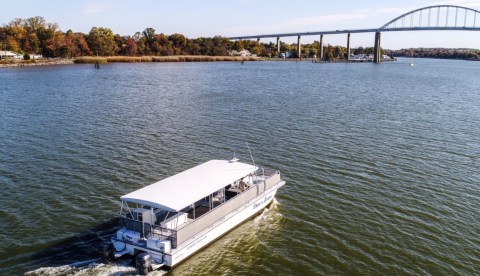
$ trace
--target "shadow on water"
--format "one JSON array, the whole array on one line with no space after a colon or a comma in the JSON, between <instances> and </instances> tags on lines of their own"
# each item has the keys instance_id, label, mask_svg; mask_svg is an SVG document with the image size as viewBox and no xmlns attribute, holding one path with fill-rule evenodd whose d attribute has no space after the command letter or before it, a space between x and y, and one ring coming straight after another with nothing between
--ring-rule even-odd
<instances>
[{"instance_id":1,"label":"shadow on water","mask_svg":"<svg viewBox=\"0 0 480 276\"><path fill-rule=\"evenodd\" d=\"M41 267L51 267L76 264L84 265L84 263L89 261L102 262L102 254L104 245L108 242L110 238L119 228L119 218L113 218L94 227L69 238L60 241L47 248L33 254L31 257L34 269Z\"/></svg>"}]
</instances>

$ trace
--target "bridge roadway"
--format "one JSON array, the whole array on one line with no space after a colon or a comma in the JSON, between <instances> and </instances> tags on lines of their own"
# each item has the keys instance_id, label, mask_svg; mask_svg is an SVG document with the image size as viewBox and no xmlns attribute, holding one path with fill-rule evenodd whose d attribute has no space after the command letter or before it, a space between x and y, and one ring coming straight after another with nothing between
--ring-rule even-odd
<instances>
[{"instance_id":1,"label":"bridge roadway","mask_svg":"<svg viewBox=\"0 0 480 276\"><path fill-rule=\"evenodd\" d=\"M297 46L298 54L301 58L301 52L300 41L302 36L307 36L320 35L319 57L323 58L323 35L348 34L347 39L347 58L350 58L350 34L355 33L375 33L374 54L374 62L380 63L381 59L381 49L380 45L381 39L381 32L410 31L429 31L433 30L450 31L480 31L480 27L476 26L477 14L480 19L480 11L459 6L447 5L438 5L421 8L414 10L399 16L379 28L371 29L338 30L330 31L308 32L270 34L254 35L229 37L230 40L255 39L258 41L263 38L272 38L276 37L277 41L277 51L280 52L280 37L297 37ZM450 10L455 11L454 20L449 15ZM463 27L461 24L463 21Z\"/></svg>"},{"instance_id":2,"label":"bridge roadway","mask_svg":"<svg viewBox=\"0 0 480 276\"><path fill-rule=\"evenodd\" d=\"M411 28L407 27L400 28L380 29L367 29L345 30L326 31L312 32L286 33L273 34L255 35L243 36L227 37L232 40L249 39L256 39L278 37L289 37L302 36L325 35L337 34L360 33L372 33L381 32L404 31L416 31L439 30L447 30L454 31L452 30L480 31L480 28L476 27L415 27Z\"/></svg>"}]
</instances>

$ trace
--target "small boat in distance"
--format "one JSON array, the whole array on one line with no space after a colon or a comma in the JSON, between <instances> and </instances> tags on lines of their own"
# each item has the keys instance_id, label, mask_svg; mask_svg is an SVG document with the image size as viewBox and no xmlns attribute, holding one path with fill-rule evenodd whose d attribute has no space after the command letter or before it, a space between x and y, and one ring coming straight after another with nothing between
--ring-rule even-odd
<instances>
[{"instance_id":1,"label":"small boat in distance","mask_svg":"<svg viewBox=\"0 0 480 276\"><path fill-rule=\"evenodd\" d=\"M278 170L263 168L240 162L235 158L231 160L211 160L182 172L127 194L121 197L122 204L120 217L122 228L118 230L111 239L111 244L104 252L105 256L116 258L126 255L135 256L136 267L139 273L144 274L162 267L173 267L249 218L258 213L271 203L277 190L285 184Z\"/></svg>"}]
</instances>

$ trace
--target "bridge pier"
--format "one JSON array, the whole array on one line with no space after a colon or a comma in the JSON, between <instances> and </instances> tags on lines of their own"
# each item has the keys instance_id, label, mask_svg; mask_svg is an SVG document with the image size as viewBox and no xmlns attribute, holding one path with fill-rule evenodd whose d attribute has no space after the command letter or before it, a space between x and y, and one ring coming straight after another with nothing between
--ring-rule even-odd
<instances>
[{"instance_id":1,"label":"bridge pier","mask_svg":"<svg viewBox=\"0 0 480 276\"><path fill-rule=\"evenodd\" d=\"M299 35L297 39L297 46L298 56L301 60L301 46L300 42L301 40L301 36Z\"/></svg>"},{"instance_id":2,"label":"bridge pier","mask_svg":"<svg viewBox=\"0 0 480 276\"><path fill-rule=\"evenodd\" d=\"M320 61L323 60L323 34L320 35L319 50L319 59Z\"/></svg>"},{"instance_id":3,"label":"bridge pier","mask_svg":"<svg viewBox=\"0 0 480 276\"><path fill-rule=\"evenodd\" d=\"M280 41L280 37L277 37L276 42L277 40L277 53L279 56L280 52L280 46L281 48Z\"/></svg>"},{"instance_id":4,"label":"bridge pier","mask_svg":"<svg viewBox=\"0 0 480 276\"><path fill-rule=\"evenodd\" d=\"M351 34L349 33L348 32L347 39L347 61L351 60L350 59L350 54L351 50L350 45L350 38Z\"/></svg>"},{"instance_id":5,"label":"bridge pier","mask_svg":"<svg viewBox=\"0 0 480 276\"><path fill-rule=\"evenodd\" d=\"M380 32L376 32L375 35L374 53L374 63L380 63L381 61L381 34Z\"/></svg>"}]
</instances>

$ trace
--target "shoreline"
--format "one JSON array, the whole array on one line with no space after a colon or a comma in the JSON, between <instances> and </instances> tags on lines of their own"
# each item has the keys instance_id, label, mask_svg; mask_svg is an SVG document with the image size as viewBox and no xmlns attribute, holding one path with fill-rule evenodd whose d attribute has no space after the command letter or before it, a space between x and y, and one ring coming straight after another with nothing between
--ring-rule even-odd
<instances>
[{"instance_id":1,"label":"shoreline","mask_svg":"<svg viewBox=\"0 0 480 276\"><path fill-rule=\"evenodd\" d=\"M258 61L262 59L250 56L243 57L239 56L216 56L194 55L179 55L175 56L118 56L96 57L87 56L74 58L75 63L83 64L88 63L92 64L97 63L116 63L114 62L123 63L148 62L223 62L235 62L254 61Z\"/></svg>"},{"instance_id":2,"label":"shoreline","mask_svg":"<svg viewBox=\"0 0 480 276\"><path fill-rule=\"evenodd\" d=\"M234 62L257 61L261 61L261 58L253 57L227 56L137 56L139 57L122 56L94 57L86 56L84 57L57 59L21 61L10 61L7 63L0 63L0 68L22 67L39 66L65 65L76 64L90 64L123 63L152 62Z\"/></svg>"},{"instance_id":3,"label":"shoreline","mask_svg":"<svg viewBox=\"0 0 480 276\"><path fill-rule=\"evenodd\" d=\"M17 61L6 63L0 63L0 68L22 67L41 66L63 65L80 64L103 64L114 63L163 62L234 62L257 61L295 62L331 63L342 63L355 62L353 61L338 60L330 61L318 61L318 59L312 58L279 58L257 57L223 56L140 56L136 57L126 56L118 56L98 57L84 56L84 57L44 60Z\"/></svg>"},{"instance_id":4,"label":"shoreline","mask_svg":"<svg viewBox=\"0 0 480 276\"><path fill-rule=\"evenodd\" d=\"M138 56L140 57L122 56L96 57L85 56L85 57L59 59L20 61L16 61L5 63L0 63L0 68L24 67L39 66L65 65L80 64L89 64L126 63L149 62L236 62L255 61L300 62L325 63L349 63L370 62L372 61L342 60L336 60L328 61L324 60L320 61L315 58L279 58L257 57L222 56ZM421 57L419 58L426 58L446 60L480 61L480 59L463 59L443 58ZM382 62L396 61L396 57L394 60L385 60ZM398 57L401 58L408 58L406 57Z\"/></svg>"},{"instance_id":5,"label":"shoreline","mask_svg":"<svg viewBox=\"0 0 480 276\"><path fill-rule=\"evenodd\" d=\"M28 61L24 61L4 63L0 63L0 68L22 67L41 66L62 65L74 64L74 60L72 59L55 59L53 60L42 60Z\"/></svg>"}]
</instances>

